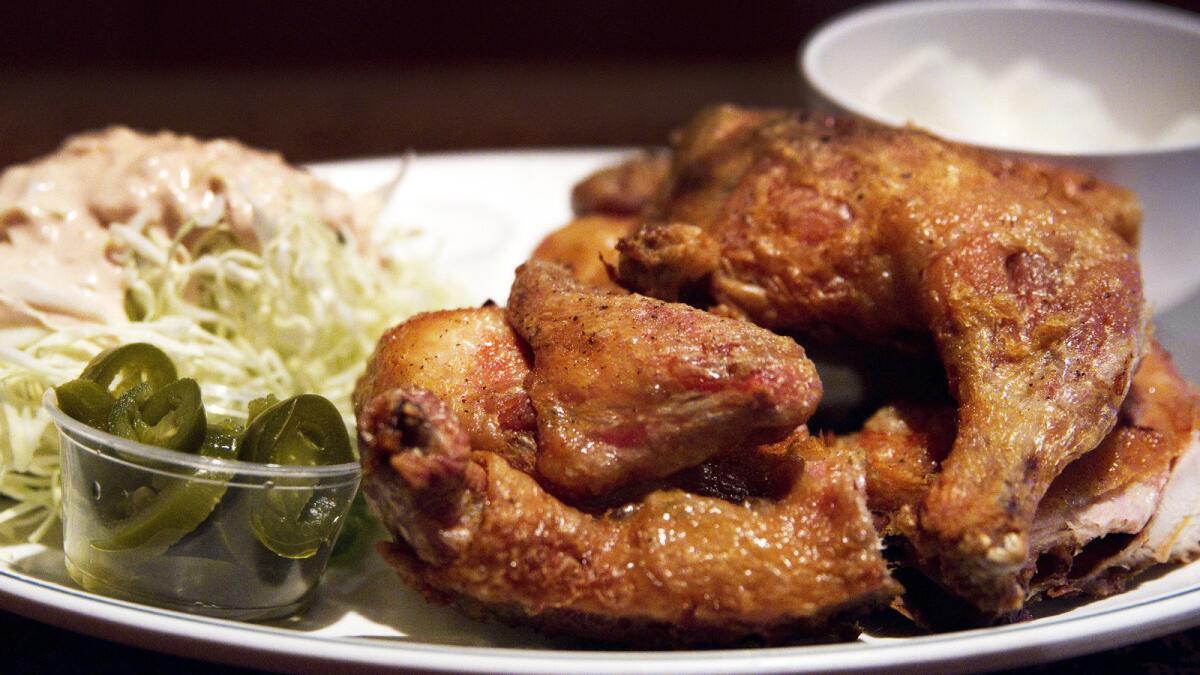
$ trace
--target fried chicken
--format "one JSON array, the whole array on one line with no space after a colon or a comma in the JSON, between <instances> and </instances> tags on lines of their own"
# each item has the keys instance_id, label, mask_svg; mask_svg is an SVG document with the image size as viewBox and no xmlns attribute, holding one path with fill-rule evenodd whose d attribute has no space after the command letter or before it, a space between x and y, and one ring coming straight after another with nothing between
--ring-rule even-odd
<instances>
[{"instance_id":1,"label":"fried chicken","mask_svg":"<svg viewBox=\"0 0 1200 675\"><path fill-rule=\"evenodd\" d=\"M634 216L639 214L656 196L670 167L670 157L666 152L652 151L634 155L614 166L601 169L574 186L571 197L573 211L579 216L598 214L613 216Z\"/></svg>"},{"instance_id":2,"label":"fried chicken","mask_svg":"<svg viewBox=\"0 0 1200 675\"><path fill-rule=\"evenodd\" d=\"M577 218L561 228L550 233L533 251L531 258L560 264L570 269L575 278L585 284L619 292L625 290L612 280L609 274L609 267L615 267L617 259L616 245L619 239L632 231L637 221L631 216L585 215Z\"/></svg>"},{"instance_id":3,"label":"fried chicken","mask_svg":"<svg viewBox=\"0 0 1200 675\"><path fill-rule=\"evenodd\" d=\"M794 427L783 441L759 447L741 447L656 482L638 498L608 509L582 510L546 491L538 465L521 469L505 456L525 457L531 429L513 410L527 410L518 381L538 382L536 370L555 388L553 365L585 366L587 342L567 341L586 352L543 362L536 348L532 371L524 342L503 323L500 309L485 308L420 315L393 329L379 347L355 393L365 493L396 541L381 548L403 578L434 602L453 602L474 613L599 641L662 647L732 644L751 636L772 642L850 636L841 615L885 601L897 591L886 572L866 507L858 465ZM801 353L759 338L753 346L766 350L754 361L766 373L768 357L800 361L801 374L809 368ZM523 271L528 295L561 289L560 270ZM579 312L601 311L611 321L627 321L640 310L614 304L606 310L586 307L584 291L563 290ZM701 318L728 321L641 298L645 306L696 324ZM534 332L539 312L530 307L521 312L527 331ZM759 422L734 418L725 421L745 434ZM662 381L660 373L643 371L645 387ZM638 373L626 373L617 382L633 388ZM758 406L758 394L731 404ZM778 372L794 378L795 365L777 367ZM671 429L651 429L652 435L669 438ZM521 449L505 454L504 443L515 443ZM724 336L713 348L720 352L730 339ZM736 381L755 391L760 383ZM679 344L664 338L664 351ZM663 402L642 398L651 409ZM653 351L654 342L634 346ZM664 364L662 355L645 361ZM745 324L741 332L761 330Z\"/></svg>"},{"instance_id":4,"label":"fried chicken","mask_svg":"<svg viewBox=\"0 0 1200 675\"><path fill-rule=\"evenodd\" d=\"M1052 486L1039 509L1035 526L1034 548L1040 555L1032 591L1055 596L1084 592L1103 596L1123 589L1130 577L1156 563L1192 561L1200 554L1200 496L1193 487L1200 476L1200 393L1180 375L1166 351L1153 340L1136 373L1129 394L1122 407L1117 427L1098 448L1069 466Z\"/></svg>"},{"instance_id":5,"label":"fried chicken","mask_svg":"<svg viewBox=\"0 0 1200 675\"><path fill-rule=\"evenodd\" d=\"M356 416L375 394L400 387L419 388L437 392L470 432L469 442L473 448L498 454L519 470L530 471L536 461L535 421L533 408L525 388L531 361L527 348L507 325L502 308L488 306L478 309L452 310L420 314L386 332L380 339L357 385L354 397Z\"/></svg>"},{"instance_id":6,"label":"fried chicken","mask_svg":"<svg viewBox=\"0 0 1200 675\"><path fill-rule=\"evenodd\" d=\"M1094 449L1068 466L1052 483L1038 509L1031 530L1031 556L1021 575L1030 582L1029 596L1078 594L1105 595L1121 590L1131 577L1155 563L1188 561L1200 554L1200 531L1190 525L1200 511L1200 496L1184 485L1193 484L1200 466L1200 396L1179 374L1165 350L1153 340L1140 364L1114 430ZM885 406L866 423L862 431L837 438L837 448L862 455L866 469L868 503L886 533L903 536L914 526L913 516L930 488L954 436L954 412L951 405L926 402Z\"/></svg>"},{"instance_id":7,"label":"fried chicken","mask_svg":"<svg viewBox=\"0 0 1200 675\"><path fill-rule=\"evenodd\" d=\"M506 312L511 324L533 352L533 369L525 384L538 419L538 473L567 496L592 497L629 485L667 476L744 442L755 444L777 440L809 419L821 396L821 384L800 345L745 322L716 316L683 305L667 303L639 296L608 294L578 283L563 266L532 260L518 269Z\"/></svg>"},{"instance_id":8,"label":"fried chicken","mask_svg":"<svg viewBox=\"0 0 1200 675\"><path fill-rule=\"evenodd\" d=\"M922 401L916 402L905 401L885 405L868 418L860 431L835 437L833 444L841 450L858 454L864 463L868 506L877 517L876 523L882 533L888 535L903 534L896 521L911 514L926 496L953 442L956 431L954 411L950 403Z\"/></svg>"},{"instance_id":9,"label":"fried chicken","mask_svg":"<svg viewBox=\"0 0 1200 675\"><path fill-rule=\"evenodd\" d=\"M572 191L572 203L576 218L566 225L546 236L530 255L534 259L555 262L570 268L575 278L587 284L615 291L623 289L610 278L609 267L615 267L617 258L616 245L618 240L631 232L637 223L637 217L651 202L661 187L669 169L669 156L661 152L644 152L633 156L614 166L597 171L575 185Z\"/></svg>"},{"instance_id":10,"label":"fried chicken","mask_svg":"<svg viewBox=\"0 0 1200 675\"><path fill-rule=\"evenodd\" d=\"M914 542L926 573L986 613L1003 614L1020 607L1026 597L1022 574L1030 558L1030 531L1039 502L1053 480L1072 461L1097 446L1112 427L1142 349L1145 315L1140 272L1131 242L1136 238L1137 203L1130 193L1069 172L1000 158L913 130L893 130L860 122L722 107L700 114L680 137L666 186L636 232L620 242L619 280L633 290L669 300L682 300L813 341L855 340L911 353L938 353L957 404L957 433L948 455L919 508Z\"/></svg>"},{"instance_id":11,"label":"fried chicken","mask_svg":"<svg viewBox=\"0 0 1200 675\"><path fill-rule=\"evenodd\" d=\"M861 603L886 596L891 589L877 551L877 541L853 489L853 472L843 458L807 461L784 500L756 500L739 505L675 490L653 492L640 502L594 517L549 496L534 480L492 453L472 452L448 407L425 403L403 388L373 400L360 423L360 443L368 453L364 460L364 486L373 503L399 507L382 514L398 539L384 553L406 580L436 602L455 601L478 612L595 640L652 646L719 645L756 635L775 642L824 632L826 620Z\"/></svg>"}]
</instances>

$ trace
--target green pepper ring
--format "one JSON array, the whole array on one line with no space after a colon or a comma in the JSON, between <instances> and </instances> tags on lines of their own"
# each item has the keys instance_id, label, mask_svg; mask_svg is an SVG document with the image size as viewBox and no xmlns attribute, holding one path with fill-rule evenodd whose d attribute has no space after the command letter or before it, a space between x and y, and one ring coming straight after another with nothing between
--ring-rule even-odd
<instances>
[{"instance_id":1,"label":"green pepper ring","mask_svg":"<svg viewBox=\"0 0 1200 675\"><path fill-rule=\"evenodd\" d=\"M354 458L346 428L338 411L326 398L306 393L275 404L254 417L239 441L239 457L244 460L262 463L307 466L327 465L351 462ZM278 555L289 558L305 558L314 555L324 542L331 540L338 524L333 507L320 497L313 499L312 481L298 480L280 484L255 496L249 523L259 542Z\"/></svg>"},{"instance_id":2,"label":"green pepper ring","mask_svg":"<svg viewBox=\"0 0 1200 675\"><path fill-rule=\"evenodd\" d=\"M201 471L193 475L173 478L170 483L156 494L151 502L132 515L107 526L108 535L101 539L93 540L91 544L96 549L106 551L121 551L144 548L149 555L160 553L197 527L209 516L226 492L230 474ZM213 442L206 441L199 450L198 455L226 460L235 458L236 449L233 443L225 442L223 437L231 435L227 430L211 427L207 435L214 437Z\"/></svg>"},{"instance_id":3,"label":"green pepper ring","mask_svg":"<svg viewBox=\"0 0 1200 675\"><path fill-rule=\"evenodd\" d=\"M115 397L119 397L138 384L149 383L151 391L155 391L178 379L176 368L168 356L159 348L145 342L129 344L105 350L90 361L80 375L80 379L90 380L105 388Z\"/></svg>"},{"instance_id":4,"label":"green pepper ring","mask_svg":"<svg viewBox=\"0 0 1200 675\"><path fill-rule=\"evenodd\" d=\"M126 392L113 406L108 422L108 433L146 444L191 454L197 453L204 441L207 423L199 387L195 380L183 377L151 393L146 383L140 384Z\"/></svg>"}]
</instances>

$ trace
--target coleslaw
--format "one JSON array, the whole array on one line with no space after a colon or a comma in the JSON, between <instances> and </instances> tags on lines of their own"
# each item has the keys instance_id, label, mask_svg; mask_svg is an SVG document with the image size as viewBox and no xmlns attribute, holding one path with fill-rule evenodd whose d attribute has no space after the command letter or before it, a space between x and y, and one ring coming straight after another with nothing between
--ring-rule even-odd
<instances>
[{"instance_id":1,"label":"coleslaw","mask_svg":"<svg viewBox=\"0 0 1200 675\"><path fill-rule=\"evenodd\" d=\"M236 415L250 399L267 394L285 397L302 392L317 392L335 402L349 425L353 421L349 394L378 337L388 327L413 313L448 305L454 293L434 279L428 263L369 252L343 230L331 228L314 214L298 207L285 209L276 222L256 224L256 231L268 233L255 251L238 245L227 222L201 226L191 220L172 234L148 220L109 224L110 250L117 250L126 289L125 308L130 320L114 322L55 322L52 317L41 317L46 328L24 325L0 329L0 494L6 501L0 513L0 538L40 540L54 526L60 500L58 439L50 418L40 407L43 391L74 377L103 348L141 340L159 346L178 364L180 375L205 382L204 395L214 413ZM273 218L265 208L255 218Z\"/></svg>"}]
</instances>

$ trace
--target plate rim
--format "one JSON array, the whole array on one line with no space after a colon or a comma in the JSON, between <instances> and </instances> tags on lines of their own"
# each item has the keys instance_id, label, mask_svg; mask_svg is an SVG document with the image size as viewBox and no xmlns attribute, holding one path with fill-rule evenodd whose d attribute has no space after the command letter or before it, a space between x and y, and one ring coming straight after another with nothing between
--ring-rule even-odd
<instances>
[{"instance_id":1,"label":"plate rim","mask_svg":"<svg viewBox=\"0 0 1200 675\"><path fill-rule=\"evenodd\" d=\"M4 609L63 628L148 649L245 666L316 665L362 668L413 668L429 672L486 672L561 673L564 660L572 663L572 672L583 674L612 672L655 673L784 673L801 669L810 672L856 672L866 669L888 669L892 672L925 672L934 665L944 672L972 670L986 656L988 669L1013 667L1045 660L1056 660L1148 640L1194 624L1200 616L1200 583L1090 613L1048 617L1035 621L890 640L779 647L673 651L575 650L445 645L367 637L316 635L273 626L206 617L96 595L0 566L0 595L12 601ZM918 657L896 660L897 652L910 657L914 651ZM49 603L46 599L65 600L64 604ZM1014 645L1014 638L1028 638Z\"/></svg>"}]
</instances>

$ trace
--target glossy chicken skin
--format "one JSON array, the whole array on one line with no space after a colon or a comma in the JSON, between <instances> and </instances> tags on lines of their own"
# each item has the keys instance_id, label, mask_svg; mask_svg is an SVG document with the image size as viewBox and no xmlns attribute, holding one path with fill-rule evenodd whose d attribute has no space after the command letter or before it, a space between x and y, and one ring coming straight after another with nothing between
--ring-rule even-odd
<instances>
[{"instance_id":1,"label":"glossy chicken skin","mask_svg":"<svg viewBox=\"0 0 1200 675\"><path fill-rule=\"evenodd\" d=\"M616 266L617 258L616 246L619 239L633 231L637 221L629 216L587 215L579 217L548 235L533 251L531 258L556 263L569 268L576 279L586 284L612 291L625 291L611 279L608 269Z\"/></svg>"},{"instance_id":2,"label":"glossy chicken skin","mask_svg":"<svg viewBox=\"0 0 1200 675\"><path fill-rule=\"evenodd\" d=\"M504 442L523 446L508 456L524 457L528 429L505 424L506 410L523 408L521 382L530 374L524 345L493 308L422 314L391 330L381 343L355 393L365 493L396 540L383 550L402 576L434 602L455 602L473 612L603 641L654 646L729 644L752 635L774 642L849 635L838 614L887 600L897 590L888 577L863 498L861 473L847 457L833 454L799 428L783 441L767 446L737 448L654 483L635 498L611 510L580 510L543 489L536 467L521 471L505 459ZM489 404L497 384L505 405Z\"/></svg>"},{"instance_id":3,"label":"glossy chicken skin","mask_svg":"<svg viewBox=\"0 0 1200 675\"><path fill-rule=\"evenodd\" d=\"M1069 465L1053 482L1038 507L1031 532L1031 555L1021 575L1030 595L1066 595L1083 592L1102 596L1120 590L1128 579L1151 563L1190 559L1200 552L1200 539L1182 530L1188 519L1178 517L1164 528L1179 533L1178 553L1130 562L1133 553L1151 520L1174 511L1189 514L1200 511L1200 496L1193 491L1175 496L1188 504L1163 504L1173 496L1167 486L1174 480L1196 480L1180 462L1186 453L1194 452L1200 423L1200 397L1179 374L1165 350L1152 340L1120 412L1117 425L1096 448ZM864 460L869 506L889 534L909 535L915 511L927 494L954 437L954 414L951 406L931 402L887 405L870 418L860 432L840 437L835 441L840 451L860 453ZM1109 535L1128 535L1124 540Z\"/></svg>"},{"instance_id":4,"label":"glossy chicken skin","mask_svg":"<svg viewBox=\"0 0 1200 675\"><path fill-rule=\"evenodd\" d=\"M831 634L827 622L842 612L884 599L895 592L879 553L879 544L855 485L858 475L847 458L829 455L819 443L802 432L774 450L790 456L790 487L780 500L754 499L738 504L676 490L654 491L638 502L594 516L559 501L496 454L471 450L468 434L449 407L427 391L400 388L387 391L368 402L358 418L364 489L397 540L381 550L404 578L435 602L456 602L476 612L603 641L652 646L729 644L753 634L772 642Z\"/></svg>"},{"instance_id":5,"label":"glossy chicken skin","mask_svg":"<svg viewBox=\"0 0 1200 675\"><path fill-rule=\"evenodd\" d=\"M1130 194L1071 173L1002 159L912 130L891 130L862 123L722 107L704 112L681 134L665 189L637 232L620 242L620 282L636 291L670 300L681 299L809 339L854 339L914 352L937 351L958 405L957 437L919 511L918 551L929 574L985 612L1002 613L1018 608L1025 599L1019 575L1029 555L1029 530L1040 499L1055 477L1074 459L1096 446L1112 426L1143 344L1144 310L1140 272L1133 248L1138 208Z\"/></svg>"},{"instance_id":6,"label":"glossy chicken skin","mask_svg":"<svg viewBox=\"0 0 1200 675\"><path fill-rule=\"evenodd\" d=\"M524 387L524 380L529 375L530 358L525 347L508 326L501 308L489 306L477 309L450 310L420 314L392 328L381 337L355 390L356 414L376 394L401 386L436 391L470 432L470 442L474 448L499 454L520 470L530 470L536 460L534 411Z\"/></svg>"},{"instance_id":7,"label":"glossy chicken skin","mask_svg":"<svg viewBox=\"0 0 1200 675\"><path fill-rule=\"evenodd\" d=\"M634 295L609 294L576 282L565 267L532 260L518 269L507 309L508 320L533 353L533 367L526 386L538 419L538 473L567 496L589 497L675 473L740 444L779 440L808 419L821 397L821 383L799 344L746 322L715 316L687 306Z\"/></svg>"},{"instance_id":8,"label":"glossy chicken skin","mask_svg":"<svg viewBox=\"0 0 1200 675\"><path fill-rule=\"evenodd\" d=\"M614 291L624 290L610 278L609 267L615 268L617 260L616 244L620 238L630 233L637 224L637 217L651 202L661 188L669 168L669 156L663 152L637 154L615 165L598 170L575 185L572 191L572 205L576 215L574 220L546 236L533 251L531 258L559 263L571 269L574 277L584 283Z\"/></svg>"}]
</instances>

